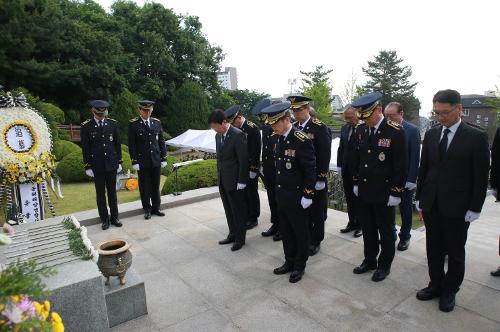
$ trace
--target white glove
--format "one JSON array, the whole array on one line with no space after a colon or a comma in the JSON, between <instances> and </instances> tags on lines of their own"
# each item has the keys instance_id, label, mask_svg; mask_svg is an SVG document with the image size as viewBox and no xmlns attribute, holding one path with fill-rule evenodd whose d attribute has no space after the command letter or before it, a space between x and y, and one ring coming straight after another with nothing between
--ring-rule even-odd
<instances>
[{"instance_id":1,"label":"white glove","mask_svg":"<svg viewBox=\"0 0 500 332\"><path fill-rule=\"evenodd\" d=\"M262 174L263 177L264 175L263 170L263 166L260 166L259 170L260 174Z\"/></svg>"},{"instance_id":2,"label":"white glove","mask_svg":"<svg viewBox=\"0 0 500 332\"><path fill-rule=\"evenodd\" d=\"M472 210L468 210L465 215L465 221L470 223L476 220L480 217L480 213L471 211Z\"/></svg>"},{"instance_id":3,"label":"white glove","mask_svg":"<svg viewBox=\"0 0 500 332\"><path fill-rule=\"evenodd\" d=\"M120 163L118 166L117 173L120 173L122 170L122 166Z\"/></svg>"},{"instance_id":4,"label":"white glove","mask_svg":"<svg viewBox=\"0 0 500 332\"><path fill-rule=\"evenodd\" d=\"M358 187L356 184L353 188L353 192L356 197L358 197Z\"/></svg>"},{"instance_id":5,"label":"white glove","mask_svg":"<svg viewBox=\"0 0 500 332\"><path fill-rule=\"evenodd\" d=\"M337 167L336 171L338 175L342 176L342 168L341 167Z\"/></svg>"},{"instance_id":6,"label":"white glove","mask_svg":"<svg viewBox=\"0 0 500 332\"><path fill-rule=\"evenodd\" d=\"M317 181L315 184L315 190L319 191L324 189L326 185L324 181Z\"/></svg>"},{"instance_id":7,"label":"white glove","mask_svg":"<svg viewBox=\"0 0 500 332\"><path fill-rule=\"evenodd\" d=\"M416 187L416 183L408 182L407 181L405 185L405 189L406 189L410 191L414 190Z\"/></svg>"},{"instance_id":8,"label":"white glove","mask_svg":"<svg viewBox=\"0 0 500 332\"><path fill-rule=\"evenodd\" d=\"M84 172L86 172L87 176L92 177L94 177L94 173L92 169L88 169Z\"/></svg>"},{"instance_id":9,"label":"white glove","mask_svg":"<svg viewBox=\"0 0 500 332\"><path fill-rule=\"evenodd\" d=\"M134 164L133 163L132 168L136 171L140 170L140 168L139 164Z\"/></svg>"},{"instance_id":10,"label":"white glove","mask_svg":"<svg viewBox=\"0 0 500 332\"><path fill-rule=\"evenodd\" d=\"M307 209L312 203L312 199L307 199L309 198L302 197L301 202L301 206L302 204L303 209Z\"/></svg>"},{"instance_id":11,"label":"white glove","mask_svg":"<svg viewBox=\"0 0 500 332\"><path fill-rule=\"evenodd\" d=\"M415 206L418 212L422 212L422 210L419 205L419 201L416 201L415 204Z\"/></svg>"},{"instance_id":12,"label":"white glove","mask_svg":"<svg viewBox=\"0 0 500 332\"><path fill-rule=\"evenodd\" d=\"M395 197L391 195L390 194L388 201L387 206L396 206L400 204L401 202L401 198Z\"/></svg>"},{"instance_id":13,"label":"white glove","mask_svg":"<svg viewBox=\"0 0 500 332\"><path fill-rule=\"evenodd\" d=\"M246 188L246 184L237 183L237 190L241 190Z\"/></svg>"},{"instance_id":14,"label":"white glove","mask_svg":"<svg viewBox=\"0 0 500 332\"><path fill-rule=\"evenodd\" d=\"M162 161L161 164L161 168L163 168L167 166L167 161Z\"/></svg>"},{"instance_id":15,"label":"white glove","mask_svg":"<svg viewBox=\"0 0 500 332\"><path fill-rule=\"evenodd\" d=\"M252 171L250 171L249 174L250 179L255 179L255 178L257 175L257 173Z\"/></svg>"}]
</instances>

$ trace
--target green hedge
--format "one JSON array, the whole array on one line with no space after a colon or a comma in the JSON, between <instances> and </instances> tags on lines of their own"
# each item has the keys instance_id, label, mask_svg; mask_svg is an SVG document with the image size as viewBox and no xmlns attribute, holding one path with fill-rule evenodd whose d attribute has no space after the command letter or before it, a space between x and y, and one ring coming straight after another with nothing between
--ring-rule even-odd
<instances>
[{"instance_id":1,"label":"green hedge","mask_svg":"<svg viewBox=\"0 0 500 332\"><path fill-rule=\"evenodd\" d=\"M128 169L129 170L132 172L135 172L132 170L132 166L130 154L128 153L128 149L124 150L122 145L122 162L123 160L122 167L122 173L126 173Z\"/></svg>"},{"instance_id":2,"label":"green hedge","mask_svg":"<svg viewBox=\"0 0 500 332\"><path fill-rule=\"evenodd\" d=\"M63 182L69 183L74 182L83 182L88 181L91 179L85 174L85 170L83 162L83 157L81 151L76 151L69 154L62 159L57 165L56 172Z\"/></svg>"},{"instance_id":3,"label":"green hedge","mask_svg":"<svg viewBox=\"0 0 500 332\"><path fill-rule=\"evenodd\" d=\"M173 164L176 163L180 162L180 159L176 158L178 157L171 156L167 156L167 166L164 168L163 168L161 172L162 174L163 175L168 177L172 172L173 170Z\"/></svg>"},{"instance_id":4,"label":"green hedge","mask_svg":"<svg viewBox=\"0 0 500 332\"><path fill-rule=\"evenodd\" d=\"M63 158L71 153L75 152L79 152L81 155L81 148L76 144L72 142L64 140L59 140L54 142L53 147L53 153L58 161L62 160Z\"/></svg>"},{"instance_id":5,"label":"green hedge","mask_svg":"<svg viewBox=\"0 0 500 332\"><path fill-rule=\"evenodd\" d=\"M200 188L213 186L217 185L217 177L216 160L204 160L196 163L181 167L177 172L178 180L178 188L176 185L175 177L175 172L168 176L162 189L162 195L169 194L175 191L185 191Z\"/></svg>"}]
</instances>

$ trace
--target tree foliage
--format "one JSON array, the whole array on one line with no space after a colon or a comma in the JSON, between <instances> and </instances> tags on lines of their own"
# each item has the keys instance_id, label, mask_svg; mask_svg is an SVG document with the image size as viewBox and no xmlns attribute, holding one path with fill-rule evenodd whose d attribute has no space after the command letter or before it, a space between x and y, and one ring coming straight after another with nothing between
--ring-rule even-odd
<instances>
[{"instance_id":1,"label":"tree foliage","mask_svg":"<svg viewBox=\"0 0 500 332\"><path fill-rule=\"evenodd\" d=\"M234 99L235 104L241 105L241 110L245 116L253 121L256 118L251 114L251 110L256 103L260 100L270 96L267 94L263 93L253 90L243 89L245 90L226 90L227 94Z\"/></svg>"},{"instance_id":2,"label":"tree foliage","mask_svg":"<svg viewBox=\"0 0 500 332\"><path fill-rule=\"evenodd\" d=\"M312 100L311 104L314 108L317 113L320 120L327 124L331 125L333 121L332 114L333 109L331 103L331 89L325 81L319 81L313 85L305 88L303 92L304 95L310 97Z\"/></svg>"},{"instance_id":3,"label":"tree foliage","mask_svg":"<svg viewBox=\"0 0 500 332\"><path fill-rule=\"evenodd\" d=\"M309 72L305 71L300 71L301 74L305 76L302 80L303 85L303 89L314 85L318 83L325 83L330 86L329 76L333 71L333 69L324 69L322 65L317 66L315 66L314 70Z\"/></svg>"},{"instance_id":4,"label":"tree foliage","mask_svg":"<svg viewBox=\"0 0 500 332\"><path fill-rule=\"evenodd\" d=\"M410 80L412 73L411 66L403 65L404 59L398 57L396 51L392 50L382 50L372 61L368 61L368 66L362 68L364 74L368 77L368 81L358 90L358 94L363 94L375 91L379 91L383 94L382 103L384 106L393 101L397 101L402 104L405 115L409 120L418 121L420 105L420 102L414 94L417 82L411 84Z\"/></svg>"}]
</instances>

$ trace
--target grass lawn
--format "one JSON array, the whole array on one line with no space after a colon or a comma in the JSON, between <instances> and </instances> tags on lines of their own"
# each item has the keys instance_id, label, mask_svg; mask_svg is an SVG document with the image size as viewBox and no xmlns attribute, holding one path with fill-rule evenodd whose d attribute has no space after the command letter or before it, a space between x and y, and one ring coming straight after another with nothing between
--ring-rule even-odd
<instances>
[{"instance_id":1,"label":"grass lawn","mask_svg":"<svg viewBox=\"0 0 500 332\"><path fill-rule=\"evenodd\" d=\"M69 214L76 212L97 208L96 201L95 187L93 182L87 182L83 183L61 183L61 189L64 199L58 198L49 188L49 194L56 211L57 216ZM139 190L137 189L133 191L121 190L117 192L118 199L118 203L126 203L140 199ZM3 224L5 216L3 210L0 214L0 225ZM161 176L161 188L166 178L165 176ZM50 217L50 211L46 207L46 215Z\"/></svg>"}]
</instances>

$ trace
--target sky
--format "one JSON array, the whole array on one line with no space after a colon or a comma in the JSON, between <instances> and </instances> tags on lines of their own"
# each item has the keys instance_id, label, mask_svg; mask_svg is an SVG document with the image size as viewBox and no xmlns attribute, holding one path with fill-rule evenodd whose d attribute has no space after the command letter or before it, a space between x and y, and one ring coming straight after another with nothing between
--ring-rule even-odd
<instances>
[{"instance_id":1,"label":"sky","mask_svg":"<svg viewBox=\"0 0 500 332\"><path fill-rule=\"evenodd\" d=\"M388 49L395 50L413 70L411 82L418 82L415 94L422 104L421 115L426 117L432 108L432 95L440 89L456 89L462 94L481 94L500 85L500 0L453 1L447 0L394 1L390 0L365 1L357 0L331 1L309 0L254 0L250 1L226 0L157 0L177 13L198 16L203 26L203 31L211 43L220 46L226 54L222 66L237 67L238 88L255 90L279 97L291 90L287 80L295 77L299 83L301 77L300 70L311 71L317 64L334 70L330 76L334 94L342 95L345 83L355 76L359 85L367 81L361 70L381 50ZM103 7L108 9L113 0L97 0ZM141 5L146 1L136 0Z\"/></svg>"}]
</instances>

